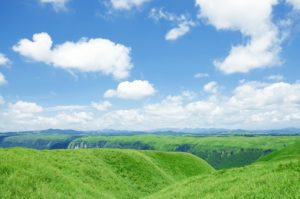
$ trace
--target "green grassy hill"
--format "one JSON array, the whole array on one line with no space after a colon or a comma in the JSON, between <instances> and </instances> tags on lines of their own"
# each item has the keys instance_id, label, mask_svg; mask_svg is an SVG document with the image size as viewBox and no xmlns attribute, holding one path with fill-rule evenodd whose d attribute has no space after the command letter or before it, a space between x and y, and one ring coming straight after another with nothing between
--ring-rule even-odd
<instances>
[{"instance_id":1,"label":"green grassy hill","mask_svg":"<svg viewBox=\"0 0 300 199\"><path fill-rule=\"evenodd\" d=\"M241 136L232 136L222 137L212 136L208 137L192 136L145 135L135 135L133 136L88 136L79 138L74 140L69 144L69 148L124 148L167 151L175 151L188 152L204 159L215 168L219 169L244 166L252 163L261 157L273 151L279 150L300 140L300 136L255 136L251 137Z\"/></svg>"},{"instance_id":2,"label":"green grassy hill","mask_svg":"<svg viewBox=\"0 0 300 199\"><path fill-rule=\"evenodd\" d=\"M0 149L0 196L5 199L22 198L80 198L131 199L137 198L158 199L187 199L192 198L217 199L246 198L271 199L284 198L291 199L300 198L300 141L295 143L261 158L253 164L243 167L216 171L205 161L191 154L185 153L173 152L144 151L121 149L89 149L67 150L37 150L18 148ZM281 142L273 142L273 146L281 147ZM260 143L256 139L256 144Z\"/></svg>"},{"instance_id":3,"label":"green grassy hill","mask_svg":"<svg viewBox=\"0 0 300 199\"><path fill-rule=\"evenodd\" d=\"M280 160L294 158L299 156L300 154L300 142L293 144L283 149L272 153L262 157L257 161L269 161Z\"/></svg>"},{"instance_id":4,"label":"green grassy hill","mask_svg":"<svg viewBox=\"0 0 300 199\"><path fill-rule=\"evenodd\" d=\"M8 148L9 147L22 147L38 149L63 149L68 148L72 149L77 148L114 148L131 149L154 150L164 151L187 152L204 159L215 168L218 169L237 167L248 165L254 162L261 157L290 145L300 140L300 136L261 136L257 135L245 136L212 136L172 135L145 135L111 136L102 136L81 134L77 132L67 131L61 132L64 134L57 134L55 129L49 132L41 133L29 133L13 135L5 134L0 137L0 147Z\"/></svg>"},{"instance_id":5,"label":"green grassy hill","mask_svg":"<svg viewBox=\"0 0 300 199\"><path fill-rule=\"evenodd\" d=\"M190 178L179 183L177 183L158 192L147 198L150 199L166 199L164 198L180 199L195 198L212 199L216 198L221 199L241 198L272 199L284 198L287 199L293 199L300 198L300 155L299 148L300 144L298 143L280 151L271 154L255 164L245 167L233 169L223 170L217 172L209 175L204 175Z\"/></svg>"},{"instance_id":6,"label":"green grassy hill","mask_svg":"<svg viewBox=\"0 0 300 199\"><path fill-rule=\"evenodd\" d=\"M197 157L186 153L172 153L148 151L123 150L113 149L94 149L72 150L44 150L40 151L36 150L17 148L10 149L0 149L0 196L5 199L16 198L96 198L139 198L156 192L169 185L192 176L214 172L214 169L204 161Z\"/></svg>"}]
</instances>

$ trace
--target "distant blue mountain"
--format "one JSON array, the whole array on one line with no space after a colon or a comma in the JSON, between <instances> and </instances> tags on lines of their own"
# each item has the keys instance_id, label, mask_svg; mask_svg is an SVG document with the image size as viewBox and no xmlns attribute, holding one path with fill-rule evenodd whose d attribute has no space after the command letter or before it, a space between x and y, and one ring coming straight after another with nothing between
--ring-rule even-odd
<instances>
[{"instance_id":1,"label":"distant blue mountain","mask_svg":"<svg viewBox=\"0 0 300 199\"><path fill-rule=\"evenodd\" d=\"M122 130L106 129L91 131L81 131L69 129L64 130L62 129L51 129L35 131L6 132L0 133L0 137L7 135L32 134L63 134L75 136L96 135L126 135L149 134L166 134L170 135L175 134L185 134L208 135L231 135L229 134L238 135L243 135L262 134L267 135L265 134L276 135L289 135L300 134L300 128L290 128L278 129L256 130L235 129L213 128L181 128L183 129L177 128L166 128L164 129L157 129L146 131L138 131Z\"/></svg>"}]
</instances>

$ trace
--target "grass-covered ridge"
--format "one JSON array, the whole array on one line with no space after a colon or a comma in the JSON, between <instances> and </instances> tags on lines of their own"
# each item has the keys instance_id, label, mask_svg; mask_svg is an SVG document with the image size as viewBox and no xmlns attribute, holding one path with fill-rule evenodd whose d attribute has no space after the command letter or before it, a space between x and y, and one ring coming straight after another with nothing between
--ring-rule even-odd
<instances>
[{"instance_id":1,"label":"grass-covered ridge","mask_svg":"<svg viewBox=\"0 0 300 199\"><path fill-rule=\"evenodd\" d=\"M160 135L135 135L133 136L88 136L79 138L74 140L69 144L69 148L125 148L150 150L171 151L177 151L188 152L204 159L217 169L244 166L252 163L261 157L273 151L279 150L300 140L300 136L255 136L251 137L241 136L227 136L223 137L219 136L210 136L206 137L198 136L182 136Z\"/></svg>"},{"instance_id":2,"label":"grass-covered ridge","mask_svg":"<svg viewBox=\"0 0 300 199\"><path fill-rule=\"evenodd\" d=\"M283 149L272 153L262 157L257 161L273 161L286 159L290 159L299 157L300 153L300 142L297 142L297 143L290 145L287 147Z\"/></svg>"},{"instance_id":3,"label":"grass-covered ridge","mask_svg":"<svg viewBox=\"0 0 300 199\"><path fill-rule=\"evenodd\" d=\"M170 186L146 198L149 199L163 199L167 198L178 199L196 198L211 199L216 198L220 199L247 198L270 199L279 199L277 198L293 199L300 198L300 155L299 150L300 144L298 143L280 151L274 153L252 165L240 168L223 170L207 175L196 176Z\"/></svg>"},{"instance_id":4,"label":"grass-covered ridge","mask_svg":"<svg viewBox=\"0 0 300 199\"><path fill-rule=\"evenodd\" d=\"M169 185L192 176L214 172L214 169L204 161L197 157L186 153L172 153L148 151L123 150L113 149L96 149L74 150L44 150L42 151L18 148L0 149L0 196L7 199L14 198L139 198L156 192Z\"/></svg>"}]
</instances>

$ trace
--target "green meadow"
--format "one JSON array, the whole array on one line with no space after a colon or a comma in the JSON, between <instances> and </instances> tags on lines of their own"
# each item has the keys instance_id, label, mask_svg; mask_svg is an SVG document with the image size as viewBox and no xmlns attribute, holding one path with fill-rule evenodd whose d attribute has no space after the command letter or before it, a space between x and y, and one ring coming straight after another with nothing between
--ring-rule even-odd
<instances>
[{"instance_id":1,"label":"green meadow","mask_svg":"<svg viewBox=\"0 0 300 199\"><path fill-rule=\"evenodd\" d=\"M171 151L187 152L195 155L205 160L216 169L220 169L244 166L252 163L261 157L274 151L276 151L296 142L300 142L300 136L234 136L189 136L153 135L136 135L132 136L88 136L75 139L69 144L68 148L123 148L148 150Z\"/></svg>"},{"instance_id":2,"label":"green meadow","mask_svg":"<svg viewBox=\"0 0 300 199\"><path fill-rule=\"evenodd\" d=\"M209 199L222 198L226 199L243 198L273 199L282 198L300 198L300 136L269 136L239 137L233 136L225 137L213 136L209 137L152 135L135 135L131 136L95 136L83 137L75 139L68 144L69 149L41 150L21 148L0 148L0 198L11 199L19 198L23 199L50 199L54 198L61 199L74 198L133 199L137 198L158 199L203 199ZM51 142L64 137L51 137L25 137L27 142L42 139ZM256 151L255 157L250 151ZM214 156L205 156L205 154L214 154ZM18 138L18 142L22 142L22 138Z\"/></svg>"},{"instance_id":3,"label":"green meadow","mask_svg":"<svg viewBox=\"0 0 300 199\"><path fill-rule=\"evenodd\" d=\"M139 198L156 192L174 183L193 176L201 174L214 172L214 170L209 164L193 155L184 153L173 153L146 151L107 149L65 150L42 150L42 151L18 148L0 149L1 160L0 165L0 194L1 198L97 198Z\"/></svg>"},{"instance_id":4,"label":"green meadow","mask_svg":"<svg viewBox=\"0 0 300 199\"><path fill-rule=\"evenodd\" d=\"M300 198L300 143L299 143L278 151L266 156L252 165L246 167L224 170L219 171L209 175L204 174L199 176L193 177L173 185L162 190L147 198L155 199L176 198L180 199L193 198L198 198L211 199L218 198L222 199L231 198L239 198L280 199L278 198L295 199Z\"/></svg>"}]
</instances>

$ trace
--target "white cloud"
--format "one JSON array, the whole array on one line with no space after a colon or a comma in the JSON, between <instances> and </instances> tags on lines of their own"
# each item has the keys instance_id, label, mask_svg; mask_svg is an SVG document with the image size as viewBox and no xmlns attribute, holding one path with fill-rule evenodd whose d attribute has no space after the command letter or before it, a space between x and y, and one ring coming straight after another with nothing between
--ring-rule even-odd
<instances>
[{"instance_id":1,"label":"white cloud","mask_svg":"<svg viewBox=\"0 0 300 199\"><path fill-rule=\"evenodd\" d=\"M271 75L266 77L266 79L274 81L283 81L285 79L284 76L280 75L276 74L278 75Z\"/></svg>"},{"instance_id":2,"label":"white cloud","mask_svg":"<svg viewBox=\"0 0 300 199\"><path fill-rule=\"evenodd\" d=\"M104 97L107 98L113 97L117 96L117 91L113 89L111 89L107 90L104 94Z\"/></svg>"},{"instance_id":3,"label":"white cloud","mask_svg":"<svg viewBox=\"0 0 300 199\"><path fill-rule=\"evenodd\" d=\"M111 97L116 97L124 99L131 99L136 100L144 98L152 95L156 92L155 89L152 84L147 81L140 80L136 80L131 82L128 81L120 82L116 90L111 89L106 91L104 95L104 97L108 98Z\"/></svg>"},{"instance_id":4,"label":"white cloud","mask_svg":"<svg viewBox=\"0 0 300 199\"><path fill-rule=\"evenodd\" d=\"M66 4L71 0L38 0L41 2L39 3L46 4L50 4L56 11L65 10L66 10Z\"/></svg>"},{"instance_id":5,"label":"white cloud","mask_svg":"<svg viewBox=\"0 0 300 199\"><path fill-rule=\"evenodd\" d=\"M247 82L237 87L234 91L234 95L228 100L227 105L236 109L240 109L242 111L251 113L251 115L244 119L249 120L253 117L267 113L274 114L274 118L270 118L266 117L264 119L266 123L268 119L275 121L280 120L285 120L286 116L293 115L299 111L300 107L300 86L299 82L292 84L287 83L283 82L278 82L271 84L264 83L258 82Z\"/></svg>"},{"instance_id":6,"label":"white cloud","mask_svg":"<svg viewBox=\"0 0 300 199\"><path fill-rule=\"evenodd\" d=\"M174 27L166 33L165 38L167 40L176 40L181 37L190 32L191 28L192 27L196 25L188 16L181 14L183 15L176 15L172 13L167 12L162 9L158 9L154 8L150 10L149 17L156 21L158 21L162 19L172 22L176 24L175 27Z\"/></svg>"},{"instance_id":7,"label":"white cloud","mask_svg":"<svg viewBox=\"0 0 300 199\"><path fill-rule=\"evenodd\" d=\"M197 94L197 93L187 90L186 90L182 92L181 95L182 96L187 99L190 100L192 100L196 98Z\"/></svg>"},{"instance_id":8,"label":"white cloud","mask_svg":"<svg viewBox=\"0 0 300 199\"><path fill-rule=\"evenodd\" d=\"M130 10L135 7L140 7L144 4L150 1L151 0L110 0L110 3L112 7L113 8L117 10Z\"/></svg>"},{"instance_id":9,"label":"white cloud","mask_svg":"<svg viewBox=\"0 0 300 199\"><path fill-rule=\"evenodd\" d=\"M278 4L278 0L266 0L262 1L256 0L251 1L247 0L242 0L238 1L232 0L196 0L196 5L200 7L199 17L219 30L241 31L242 35L250 39L244 44L233 46L229 54L225 59L217 60L214 63L218 69L228 74L239 72L244 73L256 68L263 68L275 65L280 64L279 54L281 50L280 44L282 43L278 28L272 21L272 7ZM256 14L252 14L254 10Z\"/></svg>"},{"instance_id":10,"label":"white cloud","mask_svg":"<svg viewBox=\"0 0 300 199\"><path fill-rule=\"evenodd\" d=\"M176 120L182 118L183 115L181 114L184 112L183 103L183 96L179 95L181 96L168 96L160 102L159 103L149 104L147 105L143 108L145 112L153 117L160 118L162 115L167 116L171 119L175 119Z\"/></svg>"},{"instance_id":11,"label":"white cloud","mask_svg":"<svg viewBox=\"0 0 300 199\"><path fill-rule=\"evenodd\" d=\"M166 40L175 40L184 35L190 31L191 26L193 26L193 23L186 21L185 22L179 23L177 27L173 28L167 32L166 36L165 37Z\"/></svg>"},{"instance_id":12,"label":"white cloud","mask_svg":"<svg viewBox=\"0 0 300 199\"><path fill-rule=\"evenodd\" d=\"M59 121L63 121L70 124L75 123L87 123L87 122L92 120L93 118L93 114L89 112L75 112L71 113L61 113L56 116L56 119Z\"/></svg>"},{"instance_id":13,"label":"white cloud","mask_svg":"<svg viewBox=\"0 0 300 199\"><path fill-rule=\"evenodd\" d=\"M11 62L10 61L4 54L0 53L0 65L7 65Z\"/></svg>"},{"instance_id":14,"label":"white cloud","mask_svg":"<svg viewBox=\"0 0 300 199\"><path fill-rule=\"evenodd\" d=\"M3 74L1 72L0 74L0 86L6 84L7 82Z\"/></svg>"},{"instance_id":15,"label":"white cloud","mask_svg":"<svg viewBox=\"0 0 300 199\"><path fill-rule=\"evenodd\" d=\"M10 61L4 54L0 53L0 66L3 65L9 65L10 63ZM1 73L0 74L0 86L6 84L7 84L7 82L4 75Z\"/></svg>"},{"instance_id":16,"label":"white cloud","mask_svg":"<svg viewBox=\"0 0 300 199\"><path fill-rule=\"evenodd\" d=\"M44 110L50 112L65 111L73 111L84 110L88 108L90 106L80 105L58 105L60 106L49 107Z\"/></svg>"},{"instance_id":17,"label":"white cloud","mask_svg":"<svg viewBox=\"0 0 300 199\"><path fill-rule=\"evenodd\" d=\"M140 130L160 128L212 128L210 127L231 128L262 129L271 128L300 127L300 82L291 83L281 82L258 82L254 81L250 82L244 81L236 86L232 91L227 94L217 93L211 93L208 97L190 98L188 90L176 96L168 96L160 101L148 103L142 106L131 109L126 109L114 110L103 113L93 109L89 110L88 105L86 110L75 111L73 110L58 110L50 114L47 107L43 108L35 103L20 101L14 104L9 104L6 111L5 106L1 106L0 117L0 131L15 130L55 128L93 130L107 128Z\"/></svg>"},{"instance_id":18,"label":"white cloud","mask_svg":"<svg viewBox=\"0 0 300 199\"><path fill-rule=\"evenodd\" d=\"M227 74L235 73L238 72L242 73L246 73L253 69L260 68L264 68L269 67L280 64L279 52L281 51L280 42L277 37L275 32L270 32L260 37L254 38L246 45L240 45L232 47L229 56L222 60L216 60L214 63L218 69L222 71Z\"/></svg>"},{"instance_id":19,"label":"white cloud","mask_svg":"<svg viewBox=\"0 0 300 199\"><path fill-rule=\"evenodd\" d=\"M207 73L198 73L193 76L196 78L202 78L209 77L209 74Z\"/></svg>"},{"instance_id":20,"label":"white cloud","mask_svg":"<svg viewBox=\"0 0 300 199\"><path fill-rule=\"evenodd\" d=\"M287 0L287 4L288 3L293 6L294 9L296 10L300 10L300 0Z\"/></svg>"},{"instance_id":21,"label":"white cloud","mask_svg":"<svg viewBox=\"0 0 300 199\"><path fill-rule=\"evenodd\" d=\"M298 82L291 84L283 82L270 83L256 82L244 82L236 87L233 91L232 95L228 96L218 94L217 97L214 93L206 99L200 99L189 102L184 102L185 97L183 95L177 96L170 96L161 102L154 104L150 104L141 109L140 113L148 123L155 124L157 128L177 127L182 128L186 127L195 128L221 127L230 128L248 128L252 129L269 128L279 128L291 126L299 126L300 116L300 83ZM145 128L153 128L150 125Z\"/></svg>"},{"instance_id":22,"label":"white cloud","mask_svg":"<svg viewBox=\"0 0 300 199\"><path fill-rule=\"evenodd\" d=\"M122 129L136 129L141 126L145 122L144 117L140 112L141 111L133 109L129 110L124 110L120 109L122 110L118 110L106 113L102 116L97 119L96 121L96 125L99 125L98 128L103 128ZM118 121L117 123L114 121Z\"/></svg>"},{"instance_id":23,"label":"white cloud","mask_svg":"<svg viewBox=\"0 0 300 199\"><path fill-rule=\"evenodd\" d=\"M92 102L91 105L92 107L99 111L106 111L113 106L112 105L109 101L105 101L103 102L98 102L100 103Z\"/></svg>"},{"instance_id":24,"label":"white cloud","mask_svg":"<svg viewBox=\"0 0 300 199\"><path fill-rule=\"evenodd\" d=\"M50 65L68 70L87 72L100 72L106 75L112 75L118 79L127 78L132 67L131 59L130 55L131 49L123 45L115 43L107 39L98 38L90 39L83 38L77 42L68 41L62 44L52 47L52 40L48 33L39 33L33 35L32 41L27 39L22 39L13 48L13 50L19 53L23 56L33 61L43 62Z\"/></svg>"},{"instance_id":25,"label":"white cloud","mask_svg":"<svg viewBox=\"0 0 300 199\"><path fill-rule=\"evenodd\" d=\"M4 131L13 130L37 130L51 128L74 129L81 129L83 125L85 125L93 120L93 113L83 110L83 106L81 107L82 111L75 111L79 110L79 106L72 105L66 106L47 107L45 108L33 102L18 101L15 103L9 103L6 110L4 106L3 111L0 111L0 120L2 121L0 124L0 130ZM89 106L85 106L87 110ZM71 109L66 109L67 106Z\"/></svg>"},{"instance_id":26,"label":"white cloud","mask_svg":"<svg viewBox=\"0 0 300 199\"><path fill-rule=\"evenodd\" d=\"M11 102L9 105L9 111L13 114L14 114L16 118L30 118L34 116L34 115L42 112L43 110L43 108L37 104L32 102L18 101L17 102L13 104Z\"/></svg>"},{"instance_id":27,"label":"white cloud","mask_svg":"<svg viewBox=\"0 0 300 199\"><path fill-rule=\"evenodd\" d=\"M14 46L13 45L13 50L28 58L33 60L34 61L38 61L45 62L48 64L52 63L51 62L52 56L51 48L53 43L51 37L47 34L49 33L38 33L33 35L32 40L32 41L28 39L24 39L20 40L18 44Z\"/></svg>"},{"instance_id":28,"label":"white cloud","mask_svg":"<svg viewBox=\"0 0 300 199\"><path fill-rule=\"evenodd\" d=\"M212 81L204 85L203 89L205 92L212 93L217 93L219 88L218 83L214 81Z\"/></svg>"}]
</instances>

